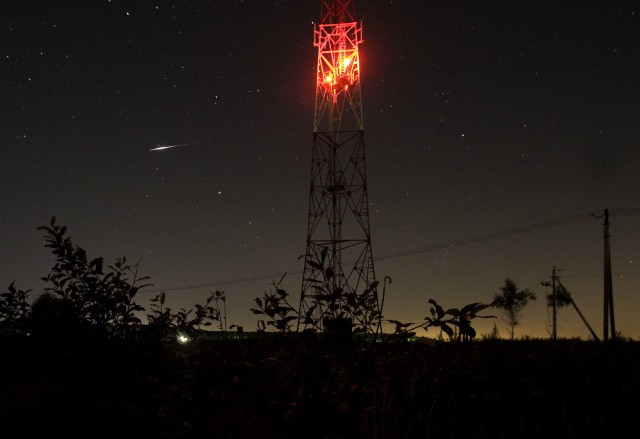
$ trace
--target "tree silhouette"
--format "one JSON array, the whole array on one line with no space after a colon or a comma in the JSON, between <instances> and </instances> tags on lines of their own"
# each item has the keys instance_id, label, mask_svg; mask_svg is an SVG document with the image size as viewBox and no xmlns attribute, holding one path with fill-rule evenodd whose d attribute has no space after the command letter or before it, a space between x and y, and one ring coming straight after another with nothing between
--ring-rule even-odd
<instances>
[{"instance_id":1,"label":"tree silhouette","mask_svg":"<svg viewBox=\"0 0 640 439\"><path fill-rule=\"evenodd\" d=\"M514 337L514 328L519 322L520 314L523 308L527 305L530 300L536 300L536 295L528 289L520 290L512 279L506 278L504 286L500 288L500 293L495 293L492 305L494 307L502 310L510 327L510 337L512 341Z\"/></svg>"},{"instance_id":2,"label":"tree silhouette","mask_svg":"<svg viewBox=\"0 0 640 439\"><path fill-rule=\"evenodd\" d=\"M15 283L13 281L9 286L7 292L0 293L0 333L6 331L20 333L28 332L27 327L30 308L28 297L30 290L22 290L15 287Z\"/></svg>"},{"instance_id":3,"label":"tree silhouette","mask_svg":"<svg viewBox=\"0 0 640 439\"><path fill-rule=\"evenodd\" d=\"M138 275L138 264L129 264L125 257L116 259L114 264L104 268L104 260L100 257L89 260L84 249L72 243L71 237L66 236L67 227L56 225L56 218L52 217L49 225L39 227L44 233L45 247L49 248L56 257L56 261L49 274L42 279L50 285L45 288L45 292L70 303L77 318L90 324L94 331L125 337L132 329L136 329L142 324L136 313L145 309L134 301L140 288L150 284L139 284L149 277Z\"/></svg>"},{"instance_id":4,"label":"tree silhouette","mask_svg":"<svg viewBox=\"0 0 640 439\"><path fill-rule=\"evenodd\" d=\"M177 332L194 333L218 320L221 330L226 331L225 293L221 291L212 292L203 305L195 304L193 309L181 309L175 312L164 306L165 296L164 292L151 301L150 312L136 302L136 297L141 288L153 285L145 282L150 277L138 275L139 264L130 264L125 257L117 258L113 264L105 264L103 257L89 259L85 250L72 242L67 233L67 227L56 224L56 218L52 217L48 225L38 227L44 234L44 245L55 255L55 263L48 275L41 278L46 284L43 293L31 303L29 299L30 290L21 290L11 283L6 292L0 292L0 333L34 335L38 337L63 339L68 335L74 334L95 335L121 339L133 336L141 336L160 339ZM143 325L140 318L145 312L148 325Z\"/></svg>"}]
</instances>

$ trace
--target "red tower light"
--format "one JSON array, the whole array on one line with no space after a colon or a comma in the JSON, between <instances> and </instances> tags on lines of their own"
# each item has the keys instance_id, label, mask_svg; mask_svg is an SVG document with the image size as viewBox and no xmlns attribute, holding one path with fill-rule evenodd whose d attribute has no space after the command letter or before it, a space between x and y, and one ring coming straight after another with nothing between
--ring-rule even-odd
<instances>
[{"instance_id":1,"label":"red tower light","mask_svg":"<svg viewBox=\"0 0 640 439\"><path fill-rule=\"evenodd\" d=\"M360 68L358 45L362 43L362 27L354 22L349 23L323 24L318 25L314 32L315 37L314 44L318 49L318 87L324 88L326 93L331 93L331 97L325 96L322 100L330 100L336 104L338 94L345 91L359 80Z\"/></svg>"},{"instance_id":2,"label":"red tower light","mask_svg":"<svg viewBox=\"0 0 640 439\"><path fill-rule=\"evenodd\" d=\"M322 22L314 27L314 46L318 48L316 92L316 106L314 131L320 130L323 119L328 119L328 131L334 131L340 128L339 124L345 122L342 112L347 105L352 111L355 124L350 128L363 130L362 121L360 94L360 61L358 47L363 41L361 25L355 21L354 16L355 12L353 0L338 0L331 2L324 0L322 4Z\"/></svg>"}]
</instances>

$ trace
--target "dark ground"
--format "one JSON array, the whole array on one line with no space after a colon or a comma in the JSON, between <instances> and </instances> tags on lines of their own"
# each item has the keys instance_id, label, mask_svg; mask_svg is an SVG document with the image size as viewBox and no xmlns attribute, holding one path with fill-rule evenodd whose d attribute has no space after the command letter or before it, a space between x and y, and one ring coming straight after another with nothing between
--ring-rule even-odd
<instances>
[{"instance_id":1,"label":"dark ground","mask_svg":"<svg viewBox=\"0 0 640 439\"><path fill-rule=\"evenodd\" d=\"M185 346L174 342L104 341L3 336L0 390L0 434L4 437L46 437L58 434L62 437L209 438L567 438L613 437L630 428L633 433L640 410L640 343L631 341L597 342L574 340L487 340L462 343L425 341L375 343L359 339L333 339L317 335L248 334L225 339L218 334L199 337Z\"/></svg>"}]
</instances>

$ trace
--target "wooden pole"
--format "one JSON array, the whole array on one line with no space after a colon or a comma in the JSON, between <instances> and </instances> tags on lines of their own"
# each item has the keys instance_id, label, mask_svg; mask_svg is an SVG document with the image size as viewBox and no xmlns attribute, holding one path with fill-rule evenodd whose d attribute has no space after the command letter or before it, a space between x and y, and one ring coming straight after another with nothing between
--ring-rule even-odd
<instances>
[{"instance_id":1,"label":"wooden pole","mask_svg":"<svg viewBox=\"0 0 640 439\"><path fill-rule=\"evenodd\" d=\"M607 208L604 211L604 268L604 298L603 321L603 335L604 341L609 341L609 329L611 329L611 339L616 337L613 303L613 295L611 267L610 239L609 220L609 213Z\"/></svg>"},{"instance_id":2,"label":"wooden pole","mask_svg":"<svg viewBox=\"0 0 640 439\"><path fill-rule=\"evenodd\" d=\"M556 273L556 268L554 265L552 272L552 317L553 321L552 334L553 341L557 339L557 303L556 278L557 280Z\"/></svg>"}]
</instances>

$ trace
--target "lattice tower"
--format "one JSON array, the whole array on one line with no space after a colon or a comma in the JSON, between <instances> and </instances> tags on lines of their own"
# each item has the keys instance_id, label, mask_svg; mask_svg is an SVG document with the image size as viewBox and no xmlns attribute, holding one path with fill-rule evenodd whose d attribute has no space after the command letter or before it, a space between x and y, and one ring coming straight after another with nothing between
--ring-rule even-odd
<instances>
[{"instance_id":1,"label":"lattice tower","mask_svg":"<svg viewBox=\"0 0 640 439\"><path fill-rule=\"evenodd\" d=\"M314 27L314 46L318 49L317 64L316 90L307 237L300 306L300 314L309 318L299 319L299 327L321 329L327 317L346 317L352 319L354 327L369 331L379 326L379 317L372 312L378 305L369 221L361 88L361 67L358 47L363 42L362 27L355 19L354 0L322 0L320 23ZM357 314L354 310L353 300L364 301Z\"/></svg>"}]
</instances>

